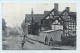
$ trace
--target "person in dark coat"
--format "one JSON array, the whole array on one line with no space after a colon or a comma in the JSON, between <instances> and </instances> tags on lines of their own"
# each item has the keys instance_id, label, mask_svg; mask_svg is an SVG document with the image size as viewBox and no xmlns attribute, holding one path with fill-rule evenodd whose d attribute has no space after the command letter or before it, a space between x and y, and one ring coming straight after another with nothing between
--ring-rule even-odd
<instances>
[{"instance_id":1,"label":"person in dark coat","mask_svg":"<svg viewBox=\"0 0 80 53\"><path fill-rule=\"evenodd\" d=\"M49 45L52 45L53 47L53 40L51 36Z\"/></svg>"},{"instance_id":2,"label":"person in dark coat","mask_svg":"<svg viewBox=\"0 0 80 53\"><path fill-rule=\"evenodd\" d=\"M23 48L25 42L26 41L22 40L21 47Z\"/></svg>"},{"instance_id":3,"label":"person in dark coat","mask_svg":"<svg viewBox=\"0 0 80 53\"><path fill-rule=\"evenodd\" d=\"M48 37L46 36L45 40L45 44L48 44Z\"/></svg>"},{"instance_id":4,"label":"person in dark coat","mask_svg":"<svg viewBox=\"0 0 80 53\"><path fill-rule=\"evenodd\" d=\"M25 36L24 34L21 44L22 49L25 43Z\"/></svg>"}]
</instances>

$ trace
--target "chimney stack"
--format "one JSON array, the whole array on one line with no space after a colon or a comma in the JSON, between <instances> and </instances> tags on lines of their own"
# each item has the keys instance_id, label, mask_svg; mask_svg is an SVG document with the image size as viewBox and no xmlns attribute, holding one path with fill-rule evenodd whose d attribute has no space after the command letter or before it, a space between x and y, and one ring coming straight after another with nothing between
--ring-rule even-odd
<instances>
[{"instance_id":1,"label":"chimney stack","mask_svg":"<svg viewBox=\"0 0 80 53\"><path fill-rule=\"evenodd\" d=\"M57 15L58 15L58 3L54 3L54 12L55 10L54 14Z\"/></svg>"},{"instance_id":2,"label":"chimney stack","mask_svg":"<svg viewBox=\"0 0 80 53\"><path fill-rule=\"evenodd\" d=\"M66 7L66 9L69 13L70 11L70 7Z\"/></svg>"}]
</instances>

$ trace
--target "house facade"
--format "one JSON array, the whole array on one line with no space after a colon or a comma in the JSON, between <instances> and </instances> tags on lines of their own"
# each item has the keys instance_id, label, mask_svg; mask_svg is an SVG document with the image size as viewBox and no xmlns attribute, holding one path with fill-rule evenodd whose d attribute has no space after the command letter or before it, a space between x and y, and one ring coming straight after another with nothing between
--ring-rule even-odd
<instances>
[{"instance_id":1,"label":"house facade","mask_svg":"<svg viewBox=\"0 0 80 53\"><path fill-rule=\"evenodd\" d=\"M62 12L59 12L59 10L58 10L58 4L56 3L54 4L54 8L51 11L44 11L44 13L43 14L33 14L32 12L31 14L27 14L25 15L25 19L27 19L28 21L31 24L32 21L32 17L33 17L33 23L36 23L37 21L39 28L38 30L39 32L36 32L38 33L42 31L46 31L46 30L57 30L60 29L63 30L63 36L70 36L73 35L73 36L76 35L76 12L70 12L70 7L66 7ZM30 25L29 26L30 26ZM74 35L73 34L74 34Z\"/></svg>"}]
</instances>

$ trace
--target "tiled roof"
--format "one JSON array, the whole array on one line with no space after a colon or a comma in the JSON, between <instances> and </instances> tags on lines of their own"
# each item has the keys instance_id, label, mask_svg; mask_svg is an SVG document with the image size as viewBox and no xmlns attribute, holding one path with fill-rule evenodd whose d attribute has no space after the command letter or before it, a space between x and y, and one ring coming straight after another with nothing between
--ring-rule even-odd
<instances>
[{"instance_id":1,"label":"tiled roof","mask_svg":"<svg viewBox=\"0 0 80 53\"><path fill-rule=\"evenodd\" d=\"M35 22L39 22L48 14L49 14L50 11L44 11L44 14L33 14L33 18ZM75 20L76 20L76 12L70 12L70 16ZM32 18L31 14L26 14L26 16L25 16L28 21L31 21L32 19ZM61 12L59 12L59 16L60 15L65 12L65 10Z\"/></svg>"},{"instance_id":2,"label":"tiled roof","mask_svg":"<svg viewBox=\"0 0 80 53\"><path fill-rule=\"evenodd\" d=\"M44 18L44 14L33 14L33 18L35 22L37 22L42 21L40 20ZM26 18L29 22L30 20L31 22L32 18L31 14L26 14Z\"/></svg>"}]
</instances>

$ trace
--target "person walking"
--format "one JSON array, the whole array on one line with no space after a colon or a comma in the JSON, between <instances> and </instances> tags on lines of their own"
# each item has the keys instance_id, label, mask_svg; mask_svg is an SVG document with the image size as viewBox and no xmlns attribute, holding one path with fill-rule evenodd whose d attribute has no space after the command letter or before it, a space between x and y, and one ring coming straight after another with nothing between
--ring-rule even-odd
<instances>
[{"instance_id":1,"label":"person walking","mask_svg":"<svg viewBox=\"0 0 80 53\"><path fill-rule=\"evenodd\" d=\"M22 39L21 48L23 48L25 41L23 40Z\"/></svg>"},{"instance_id":2,"label":"person walking","mask_svg":"<svg viewBox=\"0 0 80 53\"><path fill-rule=\"evenodd\" d=\"M45 40L45 44L48 44L48 37L46 35Z\"/></svg>"},{"instance_id":3,"label":"person walking","mask_svg":"<svg viewBox=\"0 0 80 53\"><path fill-rule=\"evenodd\" d=\"M22 49L25 43L25 33L22 39L21 46L21 47Z\"/></svg>"}]
</instances>

